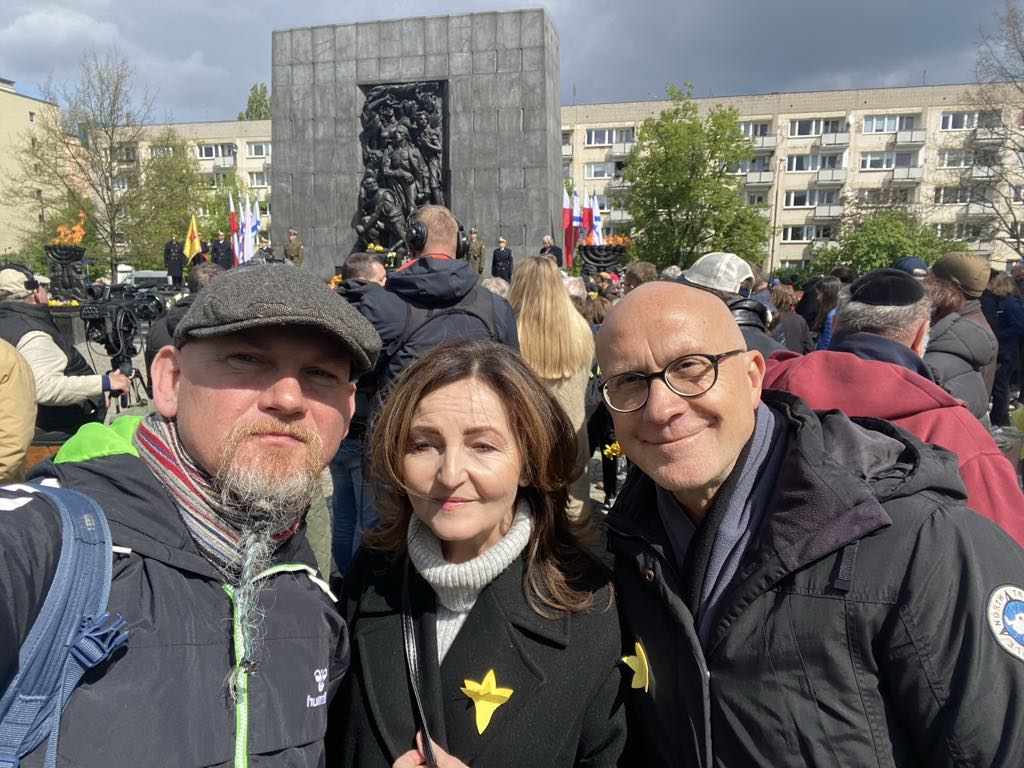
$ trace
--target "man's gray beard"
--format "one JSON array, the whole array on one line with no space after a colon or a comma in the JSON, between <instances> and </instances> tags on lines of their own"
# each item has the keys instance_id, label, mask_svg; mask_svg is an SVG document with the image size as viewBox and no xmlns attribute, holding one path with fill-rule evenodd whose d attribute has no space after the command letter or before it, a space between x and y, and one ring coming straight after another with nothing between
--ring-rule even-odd
<instances>
[{"instance_id":1,"label":"man's gray beard","mask_svg":"<svg viewBox=\"0 0 1024 768\"><path fill-rule=\"evenodd\" d=\"M235 563L227 577L236 585L234 600L235 621L242 634L245 650L244 659L238 661L238 667L252 668L263 640L265 613L260 603L260 596L267 579L259 576L272 566L274 552L281 543L275 536L295 525L307 511L319 489L319 479L322 450L316 437L309 447L308 460L301 469L283 476L259 467L241 466L235 460L234 450L230 448L215 479L223 510L240 532L239 546ZM229 688L232 698L236 697L237 674L231 673ZM237 440L228 443L237 446Z\"/></svg>"}]
</instances>

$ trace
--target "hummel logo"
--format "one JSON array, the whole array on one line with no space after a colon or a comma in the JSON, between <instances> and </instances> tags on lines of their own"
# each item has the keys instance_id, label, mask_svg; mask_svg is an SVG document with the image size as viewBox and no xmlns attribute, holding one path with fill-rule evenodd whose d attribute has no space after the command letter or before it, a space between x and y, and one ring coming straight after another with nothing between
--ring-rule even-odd
<instances>
[{"instance_id":1,"label":"hummel logo","mask_svg":"<svg viewBox=\"0 0 1024 768\"><path fill-rule=\"evenodd\" d=\"M320 668L315 670L313 676L317 686L317 691L319 695L315 696L307 695L306 704L307 708L315 708L323 706L327 703L327 695L325 691L325 687L328 676L328 668Z\"/></svg>"}]
</instances>

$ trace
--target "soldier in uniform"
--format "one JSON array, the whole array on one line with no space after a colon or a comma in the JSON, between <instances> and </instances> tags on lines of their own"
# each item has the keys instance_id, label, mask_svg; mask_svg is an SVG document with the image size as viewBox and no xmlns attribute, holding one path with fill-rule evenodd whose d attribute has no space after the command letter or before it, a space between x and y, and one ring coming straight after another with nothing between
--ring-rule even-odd
<instances>
[{"instance_id":1,"label":"soldier in uniform","mask_svg":"<svg viewBox=\"0 0 1024 768\"><path fill-rule=\"evenodd\" d=\"M212 243L211 247L212 261L224 269L231 269L234 265L234 256L230 242L225 240L225 235L223 231L217 231L217 241Z\"/></svg>"},{"instance_id":2,"label":"soldier in uniform","mask_svg":"<svg viewBox=\"0 0 1024 768\"><path fill-rule=\"evenodd\" d=\"M300 267L303 265L304 251L304 246L296 228L290 227L288 231L288 241L285 247L285 256L287 260L295 266Z\"/></svg>"},{"instance_id":3,"label":"soldier in uniform","mask_svg":"<svg viewBox=\"0 0 1024 768\"><path fill-rule=\"evenodd\" d=\"M476 227L472 227L469 231L469 250L468 261L477 274L482 274L484 261L483 244L478 235L478 231Z\"/></svg>"},{"instance_id":4,"label":"soldier in uniform","mask_svg":"<svg viewBox=\"0 0 1024 768\"><path fill-rule=\"evenodd\" d=\"M165 244L164 251L164 266L171 278L174 288L180 288L182 284L182 278L185 261L183 246L176 235L172 235L170 240Z\"/></svg>"}]
</instances>

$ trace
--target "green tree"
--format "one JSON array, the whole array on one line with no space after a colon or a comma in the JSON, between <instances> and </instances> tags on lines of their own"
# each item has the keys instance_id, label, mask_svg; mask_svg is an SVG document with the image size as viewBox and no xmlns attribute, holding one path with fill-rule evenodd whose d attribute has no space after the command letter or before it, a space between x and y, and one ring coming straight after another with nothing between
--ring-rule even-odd
<instances>
[{"instance_id":1,"label":"green tree","mask_svg":"<svg viewBox=\"0 0 1024 768\"><path fill-rule=\"evenodd\" d=\"M739 129L737 112L732 109L715 108L702 118L690 92L670 86L667 92L673 104L658 117L645 120L640 129L637 143L626 164L624 172L625 189L613 196L628 209L634 223L633 256L663 267L674 263L685 268L706 252L717 250L730 251L754 263L763 263L769 227L764 216L741 198L741 178L734 171L753 158L753 148Z\"/></svg>"},{"instance_id":2,"label":"green tree","mask_svg":"<svg viewBox=\"0 0 1024 768\"><path fill-rule=\"evenodd\" d=\"M267 120L271 119L271 104L267 84L262 82L253 85L250 90L245 111L239 113L238 118L239 121L248 120Z\"/></svg>"},{"instance_id":3,"label":"green tree","mask_svg":"<svg viewBox=\"0 0 1024 768\"><path fill-rule=\"evenodd\" d=\"M141 162L141 193L134 198L126 230L130 262L142 268L163 268L163 247L173 234L184 240L192 214L197 214L204 207L208 194L206 182L191 147L172 129L167 129L150 139L150 156Z\"/></svg>"},{"instance_id":4,"label":"green tree","mask_svg":"<svg viewBox=\"0 0 1024 768\"><path fill-rule=\"evenodd\" d=\"M42 87L42 96L50 105L40 110L32 127L21 136L16 150L15 169L1 193L17 204L41 206L45 220L51 211L77 210L92 205L91 232L112 266L123 250L129 214L140 192L137 147L152 109L152 98L144 91L137 91L134 72L127 60L116 48L103 51L88 51L81 60L77 79L58 83L50 82ZM34 222L20 233L31 242L36 235ZM94 259L101 255L94 251L91 255Z\"/></svg>"},{"instance_id":5,"label":"green tree","mask_svg":"<svg viewBox=\"0 0 1024 768\"><path fill-rule=\"evenodd\" d=\"M905 257L918 257L931 264L946 253L966 249L966 244L944 239L937 234L934 227L923 223L912 213L903 209L892 208L877 210L844 222L836 245L822 247L816 251L812 264L815 272L822 274L839 265L849 266L858 274L881 268L890 267L898 260Z\"/></svg>"},{"instance_id":6,"label":"green tree","mask_svg":"<svg viewBox=\"0 0 1024 768\"><path fill-rule=\"evenodd\" d=\"M198 220L198 225L204 238L213 239L217 231L224 231L226 236L230 238L229 207L229 192L232 198L241 223L241 206L244 196L250 188L238 174L230 173L217 179L216 187L207 186L204 195L203 214ZM265 206L261 206L261 210L266 210Z\"/></svg>"}]
</instances>

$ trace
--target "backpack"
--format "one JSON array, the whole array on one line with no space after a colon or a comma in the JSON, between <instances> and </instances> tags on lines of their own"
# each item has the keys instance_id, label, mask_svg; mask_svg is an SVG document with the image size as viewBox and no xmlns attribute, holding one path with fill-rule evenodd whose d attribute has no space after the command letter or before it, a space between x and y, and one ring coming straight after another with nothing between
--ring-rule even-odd
<instances>
[{"instance_id":1,"label":"backpack","mask_svg":"<svg viewBox=\"0 0 1024 768\"><path fill-rule=\"evenodd\" d=\"M382 351L376 369L379 373L379 392L383 395L404 368L446 339L478 340L485 337L497 342L495 301L492 294L476 285L455 304L446 307L426 309L406 303L407 312L402 332L392 344ZM439 321L453 317L472 318L482 326L481 332L442 332L432 335L424 332Z\"/></svg>"},{"instance_id":2,"label":"backpack","mask_svg":"<svg viewBox=\"0 0 1024 768\"><path fill-rule=\"evenodd\" d=\"M106 611L112 576L112 544L110 531L102 508L92 499L73 490L29 484L16 486L46 499L60 512L62 533L60 557L48 592L37 617L19 652L18 670L0 701L0 768L17 768L22 758L48 739L44 766L55 768L62 710L85 672L103 662L126 643L125 621L119 614L112 618Z\"/></svg>"}]
</instances>

